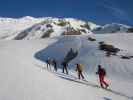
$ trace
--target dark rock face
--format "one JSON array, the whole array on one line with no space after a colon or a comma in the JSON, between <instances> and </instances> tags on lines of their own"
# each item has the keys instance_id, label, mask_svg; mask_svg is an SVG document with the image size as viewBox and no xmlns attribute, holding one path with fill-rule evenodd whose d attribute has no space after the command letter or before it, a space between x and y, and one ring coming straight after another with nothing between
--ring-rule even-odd
<instances>
[{"instance_id":1,"label":"dark rock face","mask_svg":"<svg viewBox=\"0 0 133 100\"><path fill-rule=\"evenodd\" d=\"M103 43L105 42L100 42L99 45L99 49L105 51L107 52L105 53L109 56L111 55L115 55L121 50L119 48L113 47L115 46L108 44Z\"/></svg>"}]
</instances>

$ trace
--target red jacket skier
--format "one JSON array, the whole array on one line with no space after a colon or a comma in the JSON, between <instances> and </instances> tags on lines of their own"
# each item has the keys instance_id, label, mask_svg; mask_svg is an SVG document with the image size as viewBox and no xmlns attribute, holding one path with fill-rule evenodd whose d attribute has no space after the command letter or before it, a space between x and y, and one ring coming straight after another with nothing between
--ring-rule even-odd
<instances>
[{"instance_id":1,"label":"red jacket skier","mask_svg":"<svg viewBox=\"0 0 133 100\"><path fill-rule=\"evenodd\" d=\"M105 69L100 66L102 65L98 65L98 71L95 73L99 75L99 79L101 87L104 88L104 84L106 89L108 86L109 86L107 82L105 82L104 78L106 74L106 73Z\"/></svg>"}]
</instances>

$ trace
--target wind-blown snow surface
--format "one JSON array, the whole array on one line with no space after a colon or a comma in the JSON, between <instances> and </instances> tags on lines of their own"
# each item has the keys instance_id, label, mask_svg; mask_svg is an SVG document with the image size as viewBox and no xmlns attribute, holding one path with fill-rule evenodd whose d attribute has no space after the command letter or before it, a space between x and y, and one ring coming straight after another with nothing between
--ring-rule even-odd
<instances>
[{"instance_id":1,"label":"wind-blown snow surface","mask_svg":"<svg viewBox=\"0 0 133 100\"><path fill-rule=\"evenodd\" d=\"M133 60L126 60L121 62L121 59L116 57L106 58L103 53L103 51L98 50L96 42L91 42L87 40L85 36L70 36L70 38L66 37L61 37L42 40L30 40L12 41L14 40L6 41L0 41L0 96L0 100L133 100L129 97L133 97L133 69L132 64L133 66ZM55 58L54 53L55 51L56 59L60 61L61 57L63 58L62 54L69 50L67 49L75 46L72 45L76 45L75 48L79 50L79 54L70 64L71 73L75 76L73 65L77 62L82 62L85 66L85 70L84 74L88 81L95 84L98 84L97 77L95 74L96 69L96 65L102 62L102 64L106 67L108 74L108 80L110 83L112 90L116 91L123 95L123 96L113 93L106 91L102 89L77 83L62 79L49 72L46 70L42 69L42 67L46 68L46 64L42 59L38 60L35 55L38 53L44 53L44 52L48 55L43 57L51 56ZM127 50L132 53L133 46L127 45L127 43L133 43L132 37L133 38L132 34L115 34L117 35L96 36L98 41L104 40L108 41L113 44L115 44L121 48ZM122 35L122 39L118 36ZM120 42L125 43L120 45ZM61 50L60 52L56 50ZM119 39L118 41L117 43L117 39ZM46 50L50 50L49 52ZM126 48L129 47L129 49Z\"/></svg>"}]
</instances>

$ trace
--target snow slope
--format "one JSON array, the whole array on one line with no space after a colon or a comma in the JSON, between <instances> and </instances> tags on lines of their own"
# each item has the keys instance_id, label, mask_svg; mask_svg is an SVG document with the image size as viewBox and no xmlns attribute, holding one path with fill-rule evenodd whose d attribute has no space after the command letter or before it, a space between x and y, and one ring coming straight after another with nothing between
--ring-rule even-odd
<instances>
[{"instance_id":1,"label":"snow slope","mask_svg":"<svg viewBox=\"0 0 133 100\"><path fill-rule=\"evenodd\" d=\"M68 50L72 47L79 51L79 55L70 63L71 74L76 76L76 74L73 69L74 69L73 64L77 62L82 62L85 66L86 72L84 72L86 79L90 82L94 84L98 84L97 76L94 75L95 69L96 64L99 64L99 59L104 61L103 65L108 64L107 59L109 59L104 57L103 51L97 50L97 43L86 40L86 36L65 36L59 37L42 40L25 40L17 41L13 40L7 41L0 41L0 78L0 99L3 100L72 100L127 100L131 100L133 89L133 79L128 71L133 72L132 66L132 62L128 61L122 62L124 63L119 62L120 58L114 57L109 58L113 62L117 60L120 65L119 66L113 65L115 66L106 67L109 73L107 78L111 83L111 88L117 92L113 93L99 88L93 87L89 85L85 85L75 82L63 79L50 72L46 70L45 71L46 65L44 61L47 56L55 57L60 62L63 57ZM113 35L105 36L99 36L101 35L95 37L100 41L104 39L112 43L120 37L117 34L115 39ZM36 58L36 53L44 53L47 55L40 58ZM130 36L126 35L124 36L129 38L127 43L131 43L133 35L131 33ZM119 46L124 49L124 45L118 43ZM129 65L125 67L127 70L123 69L123 65ZM89 63L92 66L88 67ZM126 45L126 39L124 42ZM59 56L53 56L57 54ZM94 66L94 61L96 63ZM59 69L59 74L61 71ZM122 41L121 39L118 41ZM122 37L125 39L127 38ZM129 47L132 48L132 46Z\"/></svg>"},{"instance_id":2,"label":"snow slope","mask_svg":"<svg viewBox=\"0 0 133 100\"><path fill-rule=\"evenodd\" d=\"M18 19L10 18L0 18L0 39L3 39L11 37L28 28L37 23L40 23L43 19L38 18L40 19L35 19L35 18L28 16L23 17Z\"/></svg>"},{"instance_id":3,"label":"snow slope","mask_svg":"<svg viewBox=\"0 0 133 100\"><path fill-rule=\"evenodd\" d=\"M94 35L97 41L93 42L87 40L87 36L79 36L77 37L73 36L69 36L61 38L58 42L53 44L45 49L38 52L37 54L37 58L42 61L45 61L47 57L55 58L58 62L59 64L59 66L62 61L62 60L68 51L72 48L75 50L78 50L79 52L78 56L71 62L69 64L70 67L69 67L73 72L75 69L75 67L74 67L76 63L82 63L85 67L85 71L86 77L90 80L92 80L92 82L97 83L97 79L95 75L95 73L97 69L97 65L102 64L100 65L104 66L108 73L107 74L108 79L109 77L109 82L112 88L117 91L117 90L122 91L124 90L124 93L132 96L132 91L133 75L133 69L132 67L133 63L133 59L127 60L129 59L123 59L119 56L124 55L131 55L132 57L133 53L132 51L133 47L131 46L133 35L131 34L123 34L119 33L121 34L106 34ZM121 50L117 55L117 56L106 57L106 54L102 51L98 49L99 44L97 43L101 41L104 41L117 47L118 48L122 49ZM126 89L122 86L123 87L119 87L120 84L116 84L117 82L117 81L122 83L122 85L128 85L127 89L125 90ZM115 85L111 85L114 84L115 82ZM91 77L88 76L91 75Z\"/></svg>"}]
</instances>

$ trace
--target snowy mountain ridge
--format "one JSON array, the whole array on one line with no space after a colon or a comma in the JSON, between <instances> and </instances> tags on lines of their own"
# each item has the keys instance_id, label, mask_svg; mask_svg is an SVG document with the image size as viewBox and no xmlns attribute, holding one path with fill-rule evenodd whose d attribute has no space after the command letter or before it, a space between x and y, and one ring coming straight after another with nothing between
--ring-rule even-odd
<instances>
[{"instance_id":1,"label":"snowy mountain ridge","mask_svg":"<svg viewBox=\"0 0 133 100\"><path fill-rule=\"evenodd\" d=\"M42 38L58 36L63 35L87 35L95 33L114 33L123 32L127 32L128 28L130 28L130 26L115 23L111 24L108 24L103 26L97 25L94 23L77 19L71 18L63 18L45 17L36 18L29 16L24 16L26 17L18 18L0 18L0 39L6 39L10 40L14 39L18 40L25 39L38 39Z\"/></svg>"},{"instance_id":2,"label":"snowy mountain ridge","mask_svg":"<svg viewBox=\"0 0 133 100\"><path fill-rule=\"evenodd\" d=\"M131 27L126 25L115 23L111 23L113 24L107 24L103 26L101 26L93 30L94 33L99 33L97 34L102 33L100 34L107 33L121 33L119 32L124 33L129 31L127 30Z\"/></svg>"}]
</instances>

